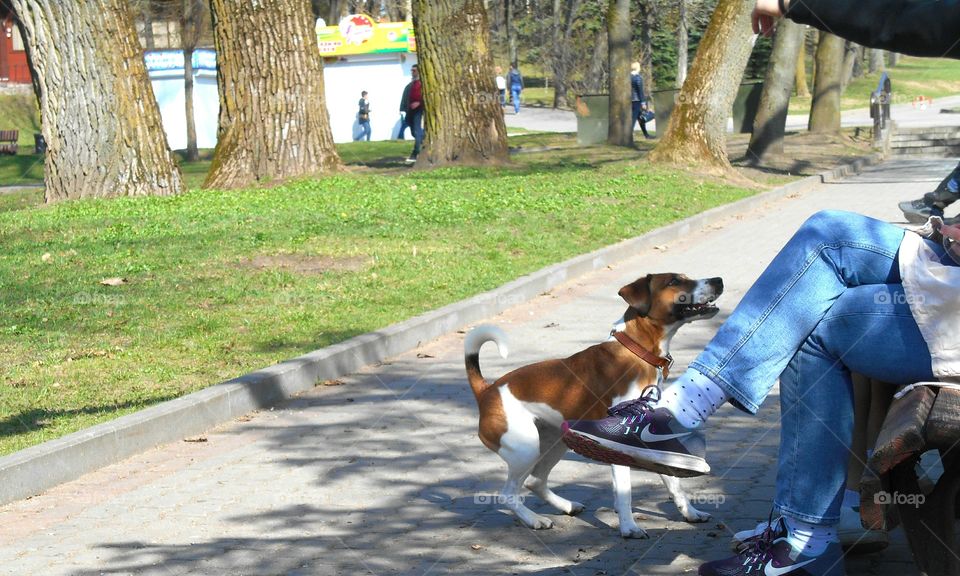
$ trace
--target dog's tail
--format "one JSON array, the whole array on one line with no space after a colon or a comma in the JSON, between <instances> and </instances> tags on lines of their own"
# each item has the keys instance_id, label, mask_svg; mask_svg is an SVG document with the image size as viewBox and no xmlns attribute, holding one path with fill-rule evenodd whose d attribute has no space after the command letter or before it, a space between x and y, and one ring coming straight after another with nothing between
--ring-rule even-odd
<instances>
[{"instance_id":1,"label":"dog's tail","mask_svg":"<svg viewBox=\"0 0 960 576\"><path fill-rule=\"evenodd\" d=\"M485 324L476 327L467 334L464 344L465 352L465 363L468 380L475 396L478 400L482 392L490 386L481 373L479 362L479 352L484 343L491 341L495 342L501 357L506 358L508 355L507 338L504 332L496 326Z\"/></svg>"}]
</instances>

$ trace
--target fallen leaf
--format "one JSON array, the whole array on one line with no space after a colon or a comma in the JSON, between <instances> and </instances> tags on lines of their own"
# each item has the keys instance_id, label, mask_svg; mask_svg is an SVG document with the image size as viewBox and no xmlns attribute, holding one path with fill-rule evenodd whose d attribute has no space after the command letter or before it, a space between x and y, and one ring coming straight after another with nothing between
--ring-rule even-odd
<instances>
[{"instance_id":1,"label":"fallen leaf","mask_svg":"<svg viewBox=\"0 0 960 576\"><path fill-rule=\"evenodd\" d=\"M326 380L321 383L322 386L339 386L344 384L344 381L337 379L329 379L331 380Z\"/></svg>"},{"instance_id":2,"label":"fallen leaf","mask_svg":"<svg viewBox=\"0 0 960 576\"><path fill-rule=\"evenodd\" d=\"M666 251L668 248L668 246L666 245L658 245L653 247L654 250L662 251Z\"/></svg>"},{"instance_id":3,"label":"fallen leaf","mask_svg":"<svg viewBox=\"0 0 960 576\"><path fill-rule=\"evenodd\" d=\"M198 437L192 437L184 438L183 442L196 443L203 443L208 441L206 437L200 436L196 436Z\"/></svg>"},{"instance_id":4,"label":"fallen leaf","mask_svg":"<svg viewBox=\"0 0 960 576\"><path fill-rule=\"evenodd\" d=\"M550 328L559 327L559 324L551 322L551 323L548 324L543 327L545 328Z\"/></svg>"},{"instance_id":5,"label":"fallen leaf","mask_svg":"<svg viewBox=\"0 0 960 576\"><path fill-rule=\"evenodd\" d=\"M99 282L101 285L108 286L119 286L127 283L127 279L120 277L113 277L104 279Z\"/></svg>"},{"instance_id":6,"label":"fallen leaf","mask_svg":"<svg viewBox=\"0 0 960 576\"><path fill-rule=\"evenodd\" d=\"M484 547L478 544L473 544L472 546L471 544L471 549L477 551L482 550Z\"/></svg>"},{"instance_id":7,"label":"fallen leaf","mask_svg":"<svg viewBox=\"0 0 960 576\"><path fill-rule=\"evenodd\" d=\"M41 257L42 262L47 262L51 261L52 257L53 256L49 253L44 253Z\"/></svg>"},{"instance_id":8,"label":"fallen leaf","mask_svg":"<svg viewBox=\"0 0 960 576\"><path fill-rule=\"evenodd\" d=\"M434 358L434 356L429 354L423 353L418 353L417 356L417 358Z\"/></svg>"}]
</instances>

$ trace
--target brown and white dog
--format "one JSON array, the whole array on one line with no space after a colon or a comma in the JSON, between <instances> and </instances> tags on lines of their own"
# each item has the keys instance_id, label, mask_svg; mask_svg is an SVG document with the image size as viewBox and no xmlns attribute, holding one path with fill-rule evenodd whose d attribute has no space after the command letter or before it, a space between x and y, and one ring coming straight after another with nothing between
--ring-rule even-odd
<instances>
[{"instance_id":1,"label":"brown and white dog","mask_svg":"<svg viewBox=\"0 0 960 576\"><path fill-rule=\"evenodd\" d=\"M713 317L719 310L710 304L723 292L722 280L718 278L695 280L680 274L666 273L645 276L621 288L618 294L630 305L624 316L624 327L619 337L585 349L567 358L543 361L511 371L491 384L480 374L479 351L485 342L494 341L503 357L507 356L506 337L499 328L489 325L478 326L465 338L465 360L467 376L479 406L479 438L508 464L508 476L500 497L526 526L536 529L552 528L553 521L525 507L518 493L523 485L563 513L574 515L583 510L583 505L558 496L547 487L548 474L568 449L561 438L561 425L564 420L599 419L607 416L607 409L618 403L638 398L646 387L659 385L660 369L649 362L668 365L670 340L685 322ZM626 538L646 538L646 533L633 518L630 468L614 465L612 471L615 509L618 515L621 535ZM711 516L694 508L680 488L678 478L660 475L681 514L688 522L704 522Z\"/></svg>"}]
</instances>

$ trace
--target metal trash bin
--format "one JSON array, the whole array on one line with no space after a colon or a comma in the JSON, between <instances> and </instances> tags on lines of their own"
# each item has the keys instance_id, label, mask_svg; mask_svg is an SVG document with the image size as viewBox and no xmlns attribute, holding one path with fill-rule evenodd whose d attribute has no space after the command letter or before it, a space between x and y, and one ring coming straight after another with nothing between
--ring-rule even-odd
<instances>
[{"instance_id":1,"label":"metal trash bin","mask_svg":"<svg viewBox=\"0 0 960 576\"><path fill-rule=\"evenodd\" d=\"M47 149L47 145L45 139L43 135L38 133L34 133L35 150L35 154L45 154Z\"/></svg>"},{"instance_id":2,"label":"metal trash bin","mask_svg":"<svg viewBox=\"0 0 960 576\"><path fill-rule=\"evenodd\" d=\"M576 100L575 109L577 120L577 144L583 146L588 146L606 142L608 138L609 120L609 94L592 94L590 95L578 95Z\"/></svg>"},{"instance_id":3,"label":"metal trash bin","mask_svg":"<svg viewBox=\"0 0 960 576\"><path fill-rule=\"evenodd\" d=\"M652 91L650 96L654 110L657 136L662 136L666 131L673 108L674 109L680 89L664 89Z\"/></svg>"},{"instance_id":4,"label":"metal trash bin","mask_svg":"<svg viewBox=\"0 0 960 576\"><path fill-rule=\"evenodd\" d=\"M733 128L734 132L745 133L752 133L754 124L759 108L763 87L763 81L752 81L742 83L739 88L733 106Z\"/></svg>"}]
</instances>

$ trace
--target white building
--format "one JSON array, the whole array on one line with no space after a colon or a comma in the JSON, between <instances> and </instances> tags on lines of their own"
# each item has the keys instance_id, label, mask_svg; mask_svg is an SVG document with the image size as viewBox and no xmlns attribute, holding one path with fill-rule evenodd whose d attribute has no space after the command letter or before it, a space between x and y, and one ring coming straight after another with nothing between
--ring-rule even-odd
<instances>
[{"instance_id":1,"label":"white building","mask_svg":"<svg viewBox=\"0 0 960 576\"><path fill-rule=\"evenodd\" d=\"M417 62L411 23L376 23L366 15L355 15L344 18L338 26L317 26L318 40L324 63L325 96L335 142L349 142L359 136L358 106L362 90L369 92L372 140L388 140L396 137L400 128L399 108L403 90L411 78L410 68ZM183 55L181 51L165 50L145 53L145 60L170 147L174 149L186 149L186 130L183 77ZM195 51L193 59L195 120L199 148L214 148L216 142L219 101L216 77L216 56L214 50L200 49ZM407 130L406 138L413 138Z\"/></svg>"}]
</instances>

